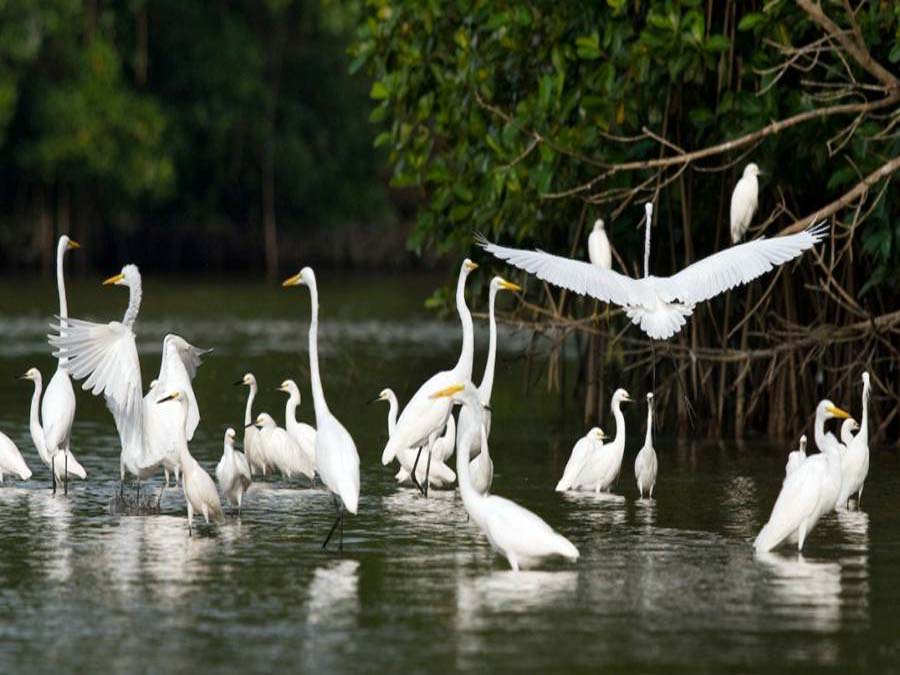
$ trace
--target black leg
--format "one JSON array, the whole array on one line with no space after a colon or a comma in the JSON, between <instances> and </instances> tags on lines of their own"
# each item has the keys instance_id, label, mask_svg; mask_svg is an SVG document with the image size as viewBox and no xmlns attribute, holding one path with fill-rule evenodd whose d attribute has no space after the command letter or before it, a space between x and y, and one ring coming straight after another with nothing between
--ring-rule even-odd
<instances>
[{"instance_id":1,"label":"black leg","mask_svg":"<svg viewBox=\"0 0 900 675\"><path fill-rule=\"evenodd\" d=\"M424 490L423 495L427 498L428 494L429 484L429 479L430 467L432 456L432 452L430 449L428 452L428 457L426 467L426 471L424 485Z\"/></svg>"},{"instance_id":2,"label":"black leg","mask_svg":"<svg viewBox=\"0 0 900 675\"><path fill-rule=\"evenodd\" d=\"M55 464L55 454L51 458L51 470L52 490L52 494L56 495L56 487Z\"/></svg>"},{"instance_id":3,"label":"black leg","mask_svg":"<svg viewBox=\"0 0 900 675\"><path fill-rule=\"evenodd\" d=\"M336 495L332 494L334 504L337 515L335 520L321 548L325 550L331 538L339 524L342 522L342 507L339 503ZM341 535L342 537L342 530Z\"/></svg>"},{"instance_id":4,"label":"black leg","mask_svg":"<svg viewBox=\"0 0 900 675\"><path fill-rule=\"evenodd\" d=\"M68 470L67 466L68 462L68 451L64 458L64 480L63 478L64 485L64 494L68 495L67 494L68 480Z\"/></svg>"},{"instance_id":5,"label":"black leg","mask_svg":"<svg viewBox=\"0 0 900 675\"><path fill-rule=\"evenodd\" d=\"M419 482L416 477L416 471L417 467L422 451L422 447L420 446L417 453L415 461L410 474L411 479L413 483L423 495L427 496L427 493Z\"/></svg>"},{"instance_id":6,"label":"black leg","mask_svg":"<svg viewBox=\"0 0 900 675\"><path fill-rule=\"evenodd\" d=\"M339 550L342 554L343 550L343 509L341 509L339 517L340 521L340 529Z\"/></svg>"}]
</instances>

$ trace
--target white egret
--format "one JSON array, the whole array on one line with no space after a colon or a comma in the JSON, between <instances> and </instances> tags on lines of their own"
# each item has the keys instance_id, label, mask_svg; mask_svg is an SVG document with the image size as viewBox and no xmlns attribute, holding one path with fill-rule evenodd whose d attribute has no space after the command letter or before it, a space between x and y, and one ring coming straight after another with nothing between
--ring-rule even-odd
<instances>
[{"instance_id":1,"label":"white egret","mask_svg":"<svg viewBox=\"0 0 900 675\"><path fill-rule=\"evenodd\" d=\"M588 295L602 301L622 306L631 321L652 339L666 339L680 331L698 303L705 301L739 285L747 283L772 269L797 257L823 239L827 228L819 225L796 234L770 239L761 239L731 247L695 262L670 277L649 276L648 268L650 239L648 226L645 242L645 277L637 279L581 261L547 253L499 246L478 235L477 242L491 254L550 283L582 295Z\"/></svg>"},{"instance_id":2,"label":"white egret","mask_svg":"<svg viewBox=\"0 0 900 675\"><path fill-rule=\"evenodd\" d=\"M22 480L27 480L32 476L32 472L27 465L20 451L13 441L4 433L0 430L0 484L3 480L3 474L12 474L17 476Z\"/></svg>"},{"instance_id":3,"label":"white egret","mask_svg":"<svg viewBox=\"0 0 900 675\"><path fill-rule=\"evenodd\" d=\"M624 452L626 432L624 418L621 408L622 403L632 402L632 398L625 389L616 389L612 398L611 406L616 425L616 434L612 441L594 449L587 456L585 463L574 479L571 489L601 492L607 492L620 473Z\"/></svg>"},{"instance_id":4,"label":"white egret","mask_svg":"<svg viewBox=\"0 0 900 675\"><path fill-rule=\"evenodd\" d=\"M755 163L749 163L744 169L742 176L737 183L731 196L730 213L730 226L732 243L737 244L744 236L757 209L758 203L758 176L761 172Z\"/></svg>"},{"instance_id":5,"label":"white egret","mask_svg":"<svg viewBox=\"0 0 900 675\"><path fill-rule=\"evenodd\" d=\"M398 451L396 455L401 467L396 477L398 483L412 482L423 493L422 484L426 479L426 462L420 462L416 463L417 449L407 448ZM455 472L446 464L444 460L434 456L431 461L427 479L432 486L439 487L450 485L456 480ZM388 416L388 432L389 436L394 432L399 408L398 399L392 389L386 388L380 392L379 396L369 402L384 401L389 403ZM449 439L451 444L455 444L455 426L452 422L453 418L451 413L447 424L448 430L441 439L445 438L450 434L451 424L454 434L454 438ZM433 454L437 453L438 442L434 444Z\"/></svg>"},{"instance_id":6,"label":"white egret","mask_svg":"<svg viewBox=\"0 0 900 675\"><path fill-rule=\"evenodd\" d=\"M755 550L759 553L770 551L789 538L797 537L798 551L802 550L806 538L821 517L834 509L841 489L840 452L835 444L819 445L820 453L808 457L786 476L768 522L760 531L754 543ZM817 407L815 424L817 430L816 441L824 436L819 432L827 418L845 418L850 415L827 400L823 400Z\"/></svg>"},{"instance_id":7,"label":"white egret","mask_svg":"<svg viewBox=\"0 0 900 675\"><path fill-rule=\"evenodd\" d=\"M301 395L298 387L294 380L289 379L282 382L278 390L289 394L285 411L285 430L300 448L306 457L314 472L315 468L315 443L316 429L310 425L296 420L296 410L301 402Z\"/></svg>"},{"instance_id":8,"label":"white egret","mask_svg":"<svg viewBox=\"0 0 900 675\"><path fill-rule=\"evenodd\" d=\"M456 305L462 326L463 339L460 356L453 369L437 373L420 386L401 413L394 432L389 438L382 455L382 463L387 466L394 458L398 451L408 448L420 448L425 444L430 453L433 448L433 444L444 428L450 414L452 405L449 399L433 399L430 394L457 382L471 380L474 345L472 317L465 301L465 285L467 276L479 266L467 258L461 265L456 291ZM426 476L428 472L426 463Z\"/></svg>"},{"instance_id":9,"label":"white egret","mask_svg":"<svg viewBox=\"0 0 900 675\"><path fill-rule=\"evenodd\" d=\"M437 482L429 480L429 485L435 485L441 487L448 483L448 479L451 472L456 477L447 463L455 449L457 434L457 424L452 412L448 417L443 434L437 437L431 447L430 456L431 462L442 462L445 467L440 469L442 475ZM427 460L421 461L421 448L412 451L412 462L411 467L415 467L416 476L421 477L417 485L423 493L422 486L426 474L430 475L432 464ZM403 468L404 464L410 466L409 462L403 461L394 479L399 483L412 482L410 472ZM400 461L400 451L396 456Z\"/></svg>"},{"instance_id":10,"label":"white egret","mask_svg":"<svg viewBox=\"0 0 900 675\"><path fill-rule=\"evenodd\" d=\"M307 285L311 300L311 318L309 330L309 355L312 391L316 420L316 469L323 483L333 495L337 517L323 544L325 549L336 528L340 525L340 550L343 545L343 513L344 509L355 515L357 513L360 490L359 456L354 441L346 429L329 410L325 398L320 377L317 344L319 304L315 274L311 268L305 266L300 272L284 281L283 286Z\"/></svg>"},{"instance_id":11,"label":"white egret","mask_svg":"<svg viewBox=\"0 0 900 675\"><path fill-rule=\"evenodd\" d=\"M860 427L854 418L847 418L842 424L840 430L840 436L841 442L845 447L849 448L849 446L854 437L856 431L858 431Z\"/></svg>"},{"instance_id":12,"label":"white egret","mask_svg":"<svg viewBox=\"0 0 900 675\"><path fill-rule=\"evenodd\" d=\"M76 408L76 400L69 374L66 369L66 358L59 358L56 370L47 385L41 401L41 419L47 453L52 456L59 450L66 450L71 458L70 448L71 430L73 425ZM67 299L64 276L64 258L67 251L80 248L79 244L65 235L61 235L57 244L56 267L59 307L59 318L61 326L65 328L68 315Z\"/></svg>"},{"instance_id":13,"label":"white egret","mask_svg":"<svg viewBox=\"0 0 900 675\"><path fill-rule=\"evenodd\" d=\"M807 441L806 434L800 436L798 449L789 453L785 471L786 476L790 474L800 466L807 457L806 453Z\"/></svg>"},{"instance_id":14,"label":"white egret","mask_svg":"<svg viewBox=\"0 0 900 675\"><path fill-rule=\"evenodd\" d=\"M20 379L33 381L34 387L30 409L30 433L38 455L41 460L51 471L52 486L55 493L57 482L63 482L66 491L69 478L79 478L84 480L87 472L70 451L54 446L49 446L46 441L46 435L39 419L39 412L42 389L42 377L37 368L31 367Z\"/></svg>"},{"instance_id":15,"label":"white egret","mask_svg":"<svg viewBox=\"0 0 900 675\"><path fill-rule=\"evenodd\" d=\"M285 478L289 479L296 475L303 475L311 481L315 474L314 465L284 428L278 426L274 419L268 413L262 412L257 417L255 424L260 429L259 445L266 460L267 465L276 467Z\"/></svg>"},{"instance_id":16,"label":"white egret","mask_svg":"<svg viewBox=\"0 0 900 675\"><path fill-rule=\"evenodd\" d=\"M612 258L611 247L604 226L604 221L601 219L597 219L588 238L588 255L591 264L602 269L610 270L612 266Z\"/></svg>"},{"instance_id":17,"label":"white egret","mask_svg":"<svg viewBox=\"0 0 900 675\"><path fill-rule=\"evenodd\" d=\"M255 419L252 415L252 406L258 390L257 380L253 374L248 372L241 379L234 383L235 386L247 386L249 391L245 409L244 422L243 450L253 471L266 475L268 468L266 460L259 445L259 430L253 423Z\"/></svg>"},{"instance_id":18,"label":"white egret","mask_svg":"<svg viewBox=\"0 0 900 675\"><path fill-rule=\"evenodd\" d=\"M182 435L179 449L183 491L187 505L187 515L189 530L189 535L192 535L192 524L195 511L203 515L205 521L208 525L211 520L217 522L224 520L224 514L217 489L212 479L193 457L188 448L186 436ZM160 404L170 401L179 402L183 417L182 424L177 427L183 429L189 412L190 400L186 393L182 391L176 391L158 400Z\"/></svg>"},{"instance_id":19,"label":"white egret","mask_svg":"<svg viewBox=\"0 0 900 675\"><path fill-rule=\"evenodd\" d=\"M862 398L862 414L858 432L849 442L845 441L846 449L841 458L842 480L842 487L837 507L845 510L852 495L857 494L857 508L859 508L862 493L869 467L868 413L870 394L870 377L868 372L864 372L862 376L863 387Z\"/></svg>"},{"instance_id":20,"label":"white egret","mask_svg":"<svg viewBox=\"0 0 900 675\"><path fill-rule=\"evenodd\" d=\"M469 516L486 535L491 546L496 552L506 558L514 571L536 566L548 557L561 556L573 562L580 556L577 548L563 536L557 533L540 517L510 500L491 494L483 495L474 490L469 473L468 449L473 445L471 439L465 438L463 443L457 448L457 473L462 500ZM476 425L468 428L470 434L477 433L482 434L481 445L486 450L488 443L483 418L483 406L480 401L480 393L470 381L464 384L452 385L432 394L435 399L446 398L471 408Z\"/></svg>"},{"instance_id":21,"label":"white egret","mask_svg":"<svg viewBox=\"0 0 900 675\"><path fill-rule=\"evenodd\" d=\"M244 453L234 450L234 442L236 435L235 430L230 427L225 430L223 454L216 468L216 477L220 487L231 505L236 506L240 515L243 495L249 489L252 480L249 463Z\"/></svg>"},{"instance_id":22,"label":"white egret","mask_svg":"<svg viewBox=\"0 0 900 675\"><path fill-rule=\"evenodd\" d=\"M653 422L653 392L646 395L648 409L647 416L647 428L645 442L635 459L635 474L638 488L642 500L645 489L649 492L649 496L651 500L657 476L658 460L653 444L652 432Z\"/></svg>"},{"instance_id":23,"label":"white egret","mask_svg":"<svg viewBox=\"0 0 900 675\"><path fill-rule=\"evenodd\" d=\"M457 427L457 447L463 438L469 438L474 445L466 451L471 460L470 471L473 485L480 494L488 493L492 484L493 474L493 463L489 453L480 445L481 433L472 433L471 428L476 429L472 411L464 406L459 413L459 423ZM521 291L521 287L496 275L490 283L489 292L489 347L483 377L478 389L482 405L489 411L495 371L497 344L497 326L495 314L496 295L501 291ZM491 416L489 412L484 416L485 435L489 437L490 433Z\"/></svg>"},{"instance_id":24,"label":"white egret","mask_svg":"<svg viewBox=\"0 0 900 675\"><path fill-rule=\"evenodd\" d=\"M585 465L589 456L594 452L601 452L603 441L607 436L600 427L593 427L581 438L577 441L571 452L562 476L555 489L558 493L573 489L575 480Z\"/></svg>"}]
</instances>

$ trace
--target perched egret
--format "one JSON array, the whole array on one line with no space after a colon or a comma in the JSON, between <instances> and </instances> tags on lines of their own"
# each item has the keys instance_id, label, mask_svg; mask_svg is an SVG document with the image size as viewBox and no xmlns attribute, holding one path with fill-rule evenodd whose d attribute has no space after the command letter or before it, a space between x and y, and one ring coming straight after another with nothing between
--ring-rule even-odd
<instances>
[{"instance_id":1,"label":"perched egret","mask_svg":"<svg viewBox=\"0 0 900 675\"><path fill-rule=\"evenodd\" d=\"M647 416L647 430L644 445L635 459L635 474L638 488L642 499L645 490L649 491L649 498L651 499L657 476L658 460L653 444L652 432L653 420L653 392L646 394L648 411Z\"/></svg>"},{"instance_id":2,"label":"perched egret","mask_svg":"<svg viewBox=\"0 0 900 675\"><path fill-rule=\"evenodd\" d=\"M2 483L4 474L12 474L17 476L22 480L27 480L33 475L15 443L4 433L0 430L0 483Z\"/></svg>"},{"instance_id":3,"label":"perched egret","mask_svg":"<svg viewBox=\"0 0 900 675\"><path fill-rule=\"evenodd\" d=\"M504 290L511 291L521 291L521 287L496 275L492 280L489 289L489 341L488 354L481 383L478 388L480 400L488 412L484 417L485 435L489 437L491 421L490 407L495 371L497 344L497 327L495 313L495 304L497 293ZM490 489L493 477L493 463L489 453L481 448L480 441L482 435L471 432L469 428L476 423L469 408L463 407L460 412L457 433L457 446L463 437L472 439L473 445L468 451L471 461L470 471L473 485L480 494L486 494Z\"/></svg>"},{"instance_id":4,"label":"perched egret","mask_svg":"<svg viewBox=\"0 0 900 675\"><path fill-rule=\"evenodd\" d=\"M864 372L862 376L863 387L862 398L862 414L858 432L849 442L845 441L846 449L841 458L842 482L842 487L838 503L839 508L846 509L852 495L857 494L857 508L859 508L862 493L869 467L868 413L870 394L870 377L868 372Z\"/></svg>"},{"instance_id":5,"label":"perched egret","mask_svg":"<svg viewBox=\"0 0 900 675\"><path fill-rule=\"evenodd\" d=\"M63 482L66 492L68 479L74 477L82 479L86 479L86 471L70 451L61 449L57 446L48 446L45 433L39 418L39 410L42 391L42 375L37 369L32 367L20 379L33 381L34 387L30 410L30 431L32 439L39 457L46 466L51 469L51 478L53 482L53 491L55 492L57 482Z\"/></svg>"},{"instance_id":6,"label":"perched egret","mask_svg":"<svg viewBox=\"0 0 900 675\"><path fill-rule=\"evenodd\" d=\"M305 266L300 272L284 281L283 286L307 285L311 300L311 318L309 330L309 355L312 391L316 420L316 469L323 483L332 493L337 513L336 519L323 544L325 549L336 528L340 526L340 550L343 545L343 515L344 509L355 515L357 513L360 490L359 456L354 441L346 429L329 410L325 398L320 377L317 344L319 304L315 274L311 268Z\"/></svg>"},{"instance_id":7,"label":"perched egret","mask_svg":"<svg viewBox=\"0 0 900 675\"><path fill-rule=\"evenodd\" d=\"M572 488L578 490L589 490L597 492L607 492L618 476L620 471L624 452L626 431L621 405L633 401L626 390L620 388L613 394L611 406L616 425L616 434L612 441L594 449L587 457L585 464L575 478Z\"/></svg>"},{"instance_id":8,"label":"perched egret","mask_svg":"<svg viewBox=\"0 0 900 675\"><path fill-rule=\"evenodd\" d=\"M588 433L577 441L571 452L562 476L555 489L559 493L573 488L577 477L586 464L589 456L593 453L601 451L603 442L607 437L601 428L593 427Z\"/></svg>"},{"instance_id":9,"label":"perched egret","mask_svg":"<svg viewBox=\"0 0 900 675\"><path fill-rule=\"evenodd\" d=\"M807 439L806 434L800 436L798 449L789 453L785 471L786 476L790 474L800 466L807 457L806 453Z\"/></svg>"},{"instance_id":10,"label":"perched egret","mask_svg":"<svg viewBox=\"0 0 900 675\"><path fill-rule=\"evenodd\" d=\"M805 540L820 518L834 509L841 489L840 451L835 444L819 445L820 453L808 457L786 476L768 522L760 531L754 543L755 550L759 553L769 552L787 539L797 537L798 551L802 551ZM828 418L846 418L850 415L827 400L823 400L816 408L816 430L821 429ZM817 443L822 436L817 430Z\"/></svg>"},{"instance_id":11,"label":"perched egret","mask_svg":"<svg viewBox=\"0 0 900 675\"><path fill-rule=\"evenodd\" d=\"M482 495L476 491L470 479L468 450L474 444L466 437L457 450L456 464L461 497L470 517L486 535L490 544L495 551L506 558L514 571L536 566L548 557L561 556L571 561L577 560L579 553L576 547L564 537L553 530L547 523L534 513L505 498L494 495ZM483 408L478 391L471 382L449 386L432 394L435 399L446 398L471 408L476 425L468 428L470 434L479 433L481 437L482 448L486 451L488 443L483 418Z\"/></svg>"},{"instance_id":12,"label":"perched egret","mask_svg":"<svg viewBox=\"0 0 900 675\"><path fill-rule=\"evenodd\" d=\"M382 463L387 466L394 458L399 450L410 448L420 448L425 444L430 453L433 448L434 442L444 428L450 414L452 405L449 399L433 399L430 394L454 383L471 380L474 345L472 317L465 301L465 288L466 280L471 272L479 266L467 258L461 265L456 291L456 306L461 321L463 336L461 352L457 362L453 369L439 372L427 380L417 391L400 414L393 434L389 438L382 455ZM426 476L428 472L426 463Z\"/></svg>"},{"instance_id":13,"label":"perched egret","mask_svg":"<svg viewBox=\"0 0 900 675\"><path fill-rule=\"evenodd\" d=\"M223 454L216 468L216 477L220 487L231 505L236 506L240 515L243 495L249 489L252 480L249 463L244 453L234 450L234 442L236 435L235 430L230 427L225 430Z\"/></svg>"},{"instance_id":14,"label":"perched egret","mask_svg":"<svg viewBox=\"0 0 900 675\"><path fill-rule=\"evenodd\" d=\"M285 412L285 430L300 448L306 457L314 472L315 468L315 442L316 430L311 425L296 421L296 410L302 401L298 386L291 378L282 382L278 390L289 394Z\"/></svg>"},{"instance_id":15,"label":"perched egret","mask_svg":"<svg viewBox=\"0 0 900 675\"><path fill-rule=\"evenodd\" d=\"M755 163L749 163L744 169L742 176L737 183L732 193L730 209L730 226L732 243L736 244L741 240L748 229L758 205L758 176L761 172Z\"/></svg>"},{"instance_id":16,"label":"perched egret","mask_svg":"<svg viewBox=\"0 0 900 675\"><path fill-rule=\"evenodd\" d=\"M856 431L858 431L860 427L854 418L847 418L842 424L840 430L840 435L841 443L846 447L848 447L853 439Z\"/></svg>"},{"instance_id":17,"label":"perched egret","mask_svg":"<svg viewBox=\"0 0 900 675\"><path fill-rule=\"evenodd\" d=\"M498 246L479 236L477 242L493 255L537 276L543 280L582 295L588 295L602 301L622 306L632 322L653 339L667 339L682 329L697 304L739 285L747 283L774 268L793 259L822 240L826 231L825 226L816 226L796 234L770 239L761 239L731 247L695 262L670 277L658 277L650 275L637 279L581 261L541 252ZM649 227L645 243L645 264L649 259Z\"/></svg>"},{"instance_id":18,"label":"perched egret","mask_svg":"<svg viewBox=\"0 0 900 675\"><path fill-rule=\"evenodd\" d=\"M269 414L262 412L257 416L256 425L260 431L259 444L268 465L277 468L283 476L289 479L296 475L303 475L311 481L315 474L314 465L300 447L284 428L278 426L275 421Z\"/></svg>"},{"instance_id":19,"label":"perched egret","mask_svg":"<svg viewBox=\"0 0 900 675\"><path fill-rule=\"evenodd\" d=\"M396 455L401 467L396 477L398 483L412 482L420 491L425 492L421 485L425 480L426 462L420 462L416 463L417 449L407 448L398 451ZM431 461L428 476L429 484L435 487L443 487L451 484L457 479L454 472L441 458L433 457ZM385 401L389 403L388 416L388 432L389 436L394 432L399 408L398 399L392 389L386 388L380 392L379 397L370 402ZM440 438L447 438L453 419L452 413L448 420L448 432ZM455 444L455 438L451 438L450 443ZM438 443L432 453L436 453ZM452 428L455 433L455 423Z\"/></svg>"},{"instance_id":20,"label":"perched egret","mask_svg":"<svg viewBox=\"0 0 900 675\"><path fill-rule=\"evenodd\" d=\"M606 270L610 270L612 266L612 260L611 247L604 226L604 221L601 219L597 219L588 238L588 252L590 263L595 266Z\"/></svg>"},{"instance_id":21,"label":"perched egret","mask_svg":"<svg viewBox=\"0 0 900 675\"><path fill-rule=\"evenodd\" d=\"M247 386L249 390L245 409L243 449L251 467L251 471L256 471L265 476L269 468L259 443L259 429L253 424L252 408L254 400L258 390L257 380L253 374L248 372L241 379L234 383L235 386Z\"/></svg>"},{"instance_id":22,"label":"perched egret","mask_svg":"<svg viewBox=\"0 0 900 675\"><path fill-rule=\"evenodd\" d=\"M224 514L215 484L209 475L192 456L188 448L186 436L182 434L180 446L180 462L182 474L182 485L187 507L187 515L189 530L189 535L192 535L192 524L195 511L202 514L207 525L211 520L217 522L224 519ZM188 416L190 400L186 393L182 391L176 391L158 400L160 404L173 400L179 403L184 420ZM184 421L180 424L178 428L184 429Z\"/></svg>"}]
</instances>

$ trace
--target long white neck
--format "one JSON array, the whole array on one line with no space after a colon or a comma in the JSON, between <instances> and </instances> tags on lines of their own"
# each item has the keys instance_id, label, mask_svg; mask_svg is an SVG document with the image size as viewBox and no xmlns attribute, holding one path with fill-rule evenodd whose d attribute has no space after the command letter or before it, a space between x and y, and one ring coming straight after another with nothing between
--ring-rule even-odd
<instances>
[{"instance_id":1,"label":"long white neck","mask_svg":"<svg viewBox=\"0 0 900 675\"><path fill-rule=\"evenodd\" d=\"M311 318L309 330L309 357L310 363L311 385L317 422L317 426L321 425L329 412L327 404L325 399L320 376L317 346L318 320L319 306L316 280L314 276L306 281L309 288L311 301Z\"/></svg>"},{"instance_id":2,"label":"long white neck","mask_svg":"<svg viewBox=\"0 0 900 675\"><path fill-rule=\"evenodd\" d=\"M391 391L388 396L389 407L388 418L388 427L389 437L392 436L396 427L399 406L397 398L393 391Z\"/></svg>"},{"instance_id":3,"label":"long white neck","mask_svg":"<svg viewBox=\"0 0 900 675\"><path fill-rule=\"evenodd\" d=\"M830 444L826 442L825 437L824 425L826 420L825 413L821 406L817 407L814 425L814 437L817 446L822 453L834 449Z\"/></svg>"},{"instance_id":4,"label":"long white neck","mask_svg":"<svg viewBox=\"0 0 900 675\"><path fill-rule=\"evenodd\" d=\"M124 315L122 323L129 328L132 328L136 320L140 307L142 296L142 288L140 279L138 279L129 286L129 301L128 306Z\"/></svg>"},{"instance_id":5,"label":"long white neck","mask_svg":"<svg viewBox=\"0 0 900 675\"><path fill-rule=\"evenodd\" d=\"M624 416L621 410L621 400L617 398L614 401L612 405L612 410L616 424L616 434L612 443L617 446L620 445L624 448L625 440L625 427Z\"/></svg>"},{"instance_id":6,"label":"long white neck","mask_svg":"<svg viewBox=\"0 0 900 675\"><path fill-rule=\"evenodd\" d=\"M292 392L289 397L286 403L285 413L286 427L297 425L296 414L296 409L300 403L300 395L296 392Z\"/></svg>"},{"instance_id":7,"label":"long white neck","mask_svg":"<svg viewBox=\"0 0 900 675\"><path fill-rule=\"evenodd\" d=\"M32 440L39 455L45 463L49 463L49 459L45 443L43 431L39 417L39 410L42 387L42 382L39 380L34 380L34 390L31 402L30 413L30 422L29 427Z\"/></svg>"},{"instance_id":8,"label":"long white neck","mask_svg":"<svg viewBox=\"0 0 900 675\"><path fill-rule=\"evenodd\" d=\"M257 393L257 384L254 382L249 385L249 392L245 409L244 423L245 427L252 422L252 405Z\"/></svg>"},{"instance_id":9,"label":"long white neck","mask_svg":"<svg viewBox=\"0 0 900 675\"><path fill-rule=\"evenodd\" d=\"M455 369L460 380L471 380L474 346L472 317L465 300L465 286L467 274L464 269L460 274L458 281L456 293L456 305L462 326L463 338L461 353Z\"/></svg>"},{"instance_id":10,"label":"long white neck","mask_svg":"<svg viewBox=\"0 0 900 675\"><path fill-rule=\"evenodd\" d=\"M491 397L494 379L497 343L497 328L495 316L495 301L498 290L492 286L489 295L489 345L488 354L483 377L479 389L479 393L481 401L484 405L489 405Z\"/></svg>"},{"instance_id":11,"label":"long white neck","mask_svg":"<svg viewBox=\"0 0 900 675\"><path fill-rule=\"evenodd\" d=\"M466 432L456 450L456 468L460 494L465 507L472 517L476 520L480 510L479 508L482 497L475 489L472 483L469 466L470 458L470 449L474 443L476 435L483 432L483 421L480 403L474 395L465 399L464 406L468 408L474 423L466 427ZM487 440L482 435L482 449L487 448Z\"/></svg>"},{"instance_id":12,"label":"long white neck","mask_svg":"<svg viewBox=\"0 0 900 675\"><path fill-rule=\"evenodd\" d=\"M651 228L653 205L648 202L645 206L646 219L645 232L644 268L644 276L649 277L650 252L651 238Z\"/></svg>"},{"instance_id":13,"label":"long white neck","mask_svg":"<svg viewBox=\"0 0 900 675\"><path fill-rule=\"evenodd\" d=\"M64 321L68 316L67 300L65 287L64 274L64 256L67 249L67 244L61 238L58 245L56 262L57 282L59 301L59 315L61 319L61 328L67 327L67 323Z\"/></svg>"},{"instance_id":14,"label":"long white neck","mask_svg":"<svg viewBox=\"0 0 900 675\"><path fill-rule=\"evenodd\" d=\"M188 447L186 435L184 431L186 420L188 413L188 402L185 396L181 396L178 401L180 406L181 418L177 428L180 430L179 446L179 460L181 464L181 468L183 472L187 472L193 465L195 461L190 452Z\"/></svg>"},{"instance_id":15,"label":"long white neck","mask_svg":"<svg viewBox=\"0 0 900 675\"><path fill-rule=\"evenodd\" d=\"M860 424L860 428L857 434L860 438L861 441L868 445L868 412L870 396L870 384L869 377L865 377L864 379L862 399L862 414Z\"/></svg>"},{"instance_id":16,"label":"long white neck","mask_svg":"<svg viewBox=\"0 0 900 675\"><path fill-rule=\"evenodd\" d=\"M234 451L233 442L229 440L224 441L223 453L223 457L230 458L234 456Z\"/></svg>"},{"instance_id":17,"label":"long white neck","mask_svg":"<svg viewBox=\"0 0 900 675\"><path fill-rule=\"evenodd\" d=\"M653 406L652 401L648 403L647 428L645 440L645 447L652 447L652 440L653 410Z\"/></svg>"}]
</instances>

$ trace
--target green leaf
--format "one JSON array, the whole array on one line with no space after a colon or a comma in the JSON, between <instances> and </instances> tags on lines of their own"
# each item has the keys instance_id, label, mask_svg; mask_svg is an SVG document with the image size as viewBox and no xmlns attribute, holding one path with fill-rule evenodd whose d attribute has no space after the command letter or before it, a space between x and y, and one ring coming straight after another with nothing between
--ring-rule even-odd
<instances>
[{"instance_id":1,"label":"green leaf","mask_svg":"<svg viewBox=\"0 0 900 675\"><path fill-rule=\"evenodd\" d=\"M749 13L742 17L738 25L738 31L749 31L760 25L764 24L767 20L766 14L761 13Z\"/></svg>"},{"instance_id":2,"label":"green leaf","mask_svg":"<svg viewBox=\"0 0 900 675\"><path fill-rule=\"evenodd\" d=\"M389 91L386 85L380 81L375 81L372 86L369 94L370 98L377 100L383 100L389 98Z\"/></svg>"},{"instance_id":3,"label":"green leaf","mask_svg":"<svg viewBox=\"0 0 900 675\"><path fill-rule=\"evenodd\" d=\"M599 47L599 36L596 31L589 36L576 38L576 51L579 58L583 60L594 60L600 57L601 53Z\"/></svg>"}]
</instances>

